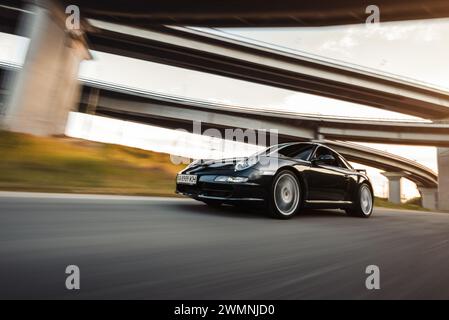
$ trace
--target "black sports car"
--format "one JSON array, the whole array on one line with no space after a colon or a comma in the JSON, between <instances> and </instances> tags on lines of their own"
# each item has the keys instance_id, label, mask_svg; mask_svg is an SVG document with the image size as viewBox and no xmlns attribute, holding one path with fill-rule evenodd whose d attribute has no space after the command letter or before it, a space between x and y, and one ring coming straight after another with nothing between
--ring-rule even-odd
<instances>
[{"instance_id":1,"label":"black sports car","mask_svg":"<svg viewBox=\"0 0 449 320\"><path fill-rule=\"evenodd\" d=\"M324 145L317 143L309 143L300 142L280 144L272 146L261 152L252 156L239 159L205 160L194 161L177 175L177 192L212 206L220 205L224 203L237 205L257 202L265 206L273 217L284 219L290 218L304 207L344 209L350 215L367 218L372 214L373 206L373 191L372 186L364 170L355 170L340 154Z\"/></svg>"}]
</instances>

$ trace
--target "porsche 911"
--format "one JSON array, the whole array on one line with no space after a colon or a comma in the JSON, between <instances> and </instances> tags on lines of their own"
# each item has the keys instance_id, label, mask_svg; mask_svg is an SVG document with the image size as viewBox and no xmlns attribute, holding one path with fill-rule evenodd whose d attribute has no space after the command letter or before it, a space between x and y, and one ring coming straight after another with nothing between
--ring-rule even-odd
<instances>
[{"instance_id":1,"label":"porsche 911","mask_svg":"<svg viewBox=\"0 0 449 320\"><path fill-rule=\"evenodd\" d=\"M342 209L352 216L367 218L371 216L373 209L373 189L365 170L355 170L348 161L336 151L320 143L310 142L298 142L275 145L249 157L213 160L195 160L176 176L176 192L203 202L211 206L219 206L223 204L239 205L258 204L274 217L281 219L288 219L300 212L303 208L336 209Z\"/></svg>"}]
</instances>

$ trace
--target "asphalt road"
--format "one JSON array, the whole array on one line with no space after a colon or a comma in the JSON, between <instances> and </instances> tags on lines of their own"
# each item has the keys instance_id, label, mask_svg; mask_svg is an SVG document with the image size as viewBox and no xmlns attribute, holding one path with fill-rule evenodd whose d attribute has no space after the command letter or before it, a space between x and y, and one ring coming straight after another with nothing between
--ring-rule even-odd
<instances>
[{"instance_id":1,"label":"asphalt road","mask_svg":"<svg viewBox=\"0 0 449 320\"><path fill-rule=\"evenodd\" d=\"M159 299L352 299L449 298L449 214L377 209L371 219L351 218L338 211L308 211L288 221L272 220L256 211L240 211L230 207L212 209L198 202L183 199L43 196L0 194L0 298L120 298ZM81 290L70 291L65 288L65 267L74 264L81 270ZM381 290L367 290L365 286L365 267L372 264L379 266Z\"/></svg>"}]
</instances>

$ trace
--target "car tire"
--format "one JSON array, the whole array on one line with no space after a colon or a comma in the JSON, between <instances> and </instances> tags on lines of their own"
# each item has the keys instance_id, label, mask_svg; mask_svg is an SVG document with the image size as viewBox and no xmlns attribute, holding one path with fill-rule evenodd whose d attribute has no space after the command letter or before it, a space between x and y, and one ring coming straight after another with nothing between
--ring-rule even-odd
<instances>
[{"instance_id":1,"label":"car tire","mask_svg":"<svg viewBox=\"0 0 449 320\"><path fill-rule=\"evenodd\" d=\"M370 187L367 183L362 183L359 187L357 193L357 197L352 208L346 209L346 213L351 216L357 217L368 218L372 215L374 204L374 200L373 193Z\"/></svg>"},{"instance_id":2,"label":"car tire","mask_svg":"<svg viewBox=\"0 0 449 320\"><path fill-rule=\"evenodd\" d=\"M292 172L288 170L281 170L273 179L273 180L270 192L269 207L269 213L273 218L282 219L289 219L295 215L300 209L302 202L302 189L298 177Z\"/></svg>"}]
</instances>

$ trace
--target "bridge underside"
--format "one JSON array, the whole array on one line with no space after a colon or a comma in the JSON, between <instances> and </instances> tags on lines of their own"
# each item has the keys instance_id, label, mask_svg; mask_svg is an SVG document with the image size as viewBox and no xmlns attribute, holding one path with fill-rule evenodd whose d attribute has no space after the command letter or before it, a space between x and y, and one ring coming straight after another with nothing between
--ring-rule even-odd
<instances>
[{"instance_id":1,"label":"bridge underside","mask_svg":"<svg viewBox=\"0 0 449 320\"><path fill-rule=\"evenodd\" d=\"M106 21L118 22L140 27L164 24L175 25L187 25L224 27L323 26L365 23L367 17L366 8L370 3L357 0L333 1L321 0L309 1L287 0L268 1L252 0L228 0L224 1L212 0L154 0L150 1L140 0L133 0L131 6L129 1L122 0L100 1L76 0L65 0L60 2L66 5L79 5L83 13L90 18L99 18ZM449 17L449 9L445 0L410 0L405 3L399 0L378 0L373 3L379 7L381 14L381 21L392 21ZM14 6L21 1L8 0L4 1Z\"/></svg>"},{"instance_id":2,"label":"bridge underside","mask_svg":"<svg viewBox=\"0 0 449 320\"><path fill-rule=\"evenodd\" d=\"M312 58L287 53L214 35L189 28L154 26L150 29L145 30L121 26L114 23L89 20L86 27L86 33L91 49L118 55L165 64L257 83L366 105L391 111L398 112L428 119L445 119L449 112L449 94L440 90L381 75L377 75L347 66L342 66ZM13 23L14 19L18 20L18 11L0 8L0 16L4 14L5 18L0 25L8 22Z\"/></svg>"},{"instance_id":3,"label":"bridge underside","mask_svg":"<svg viewBox=\"0 0 449 320\"><path fill-rule=\"evenodd\" d=\"M403 83L399 80L394 80L357 71L344 67L340 69L335 66L272 50L263 50L256 46L233 41L187 28L160 27L145 31L144 35L134 36L120 32L120 27L111 24L97 23L95 27L97 31L87 34L93 50L179 67L279 88L351 102L428 119L439 119L446 118L449 111L449 95L441 91ZM124 32L136 31L132 29Z\"/></svg>"}]
</instances>

